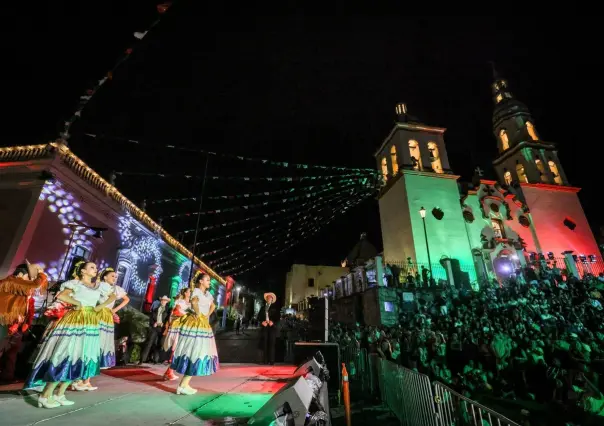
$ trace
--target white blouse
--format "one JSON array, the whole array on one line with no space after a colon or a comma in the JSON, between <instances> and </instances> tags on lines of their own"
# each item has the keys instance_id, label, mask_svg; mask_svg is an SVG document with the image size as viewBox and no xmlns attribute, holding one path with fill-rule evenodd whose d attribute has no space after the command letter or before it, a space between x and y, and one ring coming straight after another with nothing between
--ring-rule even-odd
<instances>
[{"instance_id":1,"label":"white blouse","mask_svg":"<svg viewBox=\"0 0 604 426\"><path fill-rule=\"evenodd\" d=\"M60 290L68 289L72 290L72 295L71 297L80 302L83 307L95 307L98 303L102 295L101 287L100 285L95 288L88 288L85 284L78 280L72 280L62 283Z\"/></svg>"},{"instance_id":2,"label":"white blouse","mask_svg":"<svg viewBox=\"0 0 604 426\"><path fill-rule=\"evenodd\" d=\"M205 294L201 289L197 288L192 291L191 300L193 300L196 296L198 299L198 308L200 313L207 316L209 312L211 306L214 300L213 297L208 290Z\"/></svg>"},{"instance_id":3,"label":"white blouse","mask_svg":"<svg viewBox=\"0 0 604 426\"><path fill-rule=\"evenodd\" d=\"M191 303L186 301L185 299L180 299L175 302L174 310L176 310L176 307L178 307L178 310L183 313L185 313L191 307Z\"/></svg>"},{"instance_id":4,"label":"white blouse","mask_svg":"<svg viewBox=\"0 0 604 426\"><path fill-rule=\"evenodd\" d=\"M127 294L124 289L116 285L114 286L104 281L100 283L100 289L102 294L99 303L102 303L106 301L112 293L115 293L116 299L105 307L112 309L115 305L117 301L123 299Z\"/></svg>"}]
</instances>

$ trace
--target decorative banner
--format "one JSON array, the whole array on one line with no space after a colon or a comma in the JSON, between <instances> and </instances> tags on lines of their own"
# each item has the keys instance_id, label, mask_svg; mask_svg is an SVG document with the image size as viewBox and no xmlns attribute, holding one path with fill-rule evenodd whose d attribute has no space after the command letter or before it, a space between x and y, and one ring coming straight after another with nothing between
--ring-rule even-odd
<instances>
[{"instance_id":1,"label":"decorative banner","mask_svg":"<svg viewBox=\"0 0 604 426\"><path fill-rule=\"evenodd\" d=\"M371 173L365 172L362 174L357 173L349 174L331 175L301 176L277 177L257 177L235 176L208 176L207 178L211 180L241 181L252 182L266 181L269 182L289 182L311 180L318 180L339 178L356 176L368 179L371 177L379 177L380 175L376 170ZM204 178L199 176L184 174L169 174L153 172L137 172L117 171L113 174L120 176L135 176L148 177L171 178L175 178L194 179L199 180Z\"/></svg>"},{"instance_id":2,"label":"decorative banner","mask_svg":"<svg viewBox=\"0 0 604 426\"><path fill-rule=\"evenodd\" d=\"M102 79L98 80L94 86L86 91L84 95L81 96L76 110L68 120L64 122L63 132L59 135L66 143L70 137L70 130L73 123L80 118L83 110L108 80L112 80L114 74L119 67L128 60L133 52L133 47L129 47L124 52L120 58L110 71L108 71ZM135 32L134 36L137 41L135 44L139 42L160 22L160 18L158 18L150 25L146 32ZM158 12L160 15L165 13L171 5L171 2L167 2L157 6Z\"/></svg>"},{"instance_id":3,"label":"decorative banner","mask_svg":"<svg viewBox=\"0 0 604 426\"><path fill-rule=\"evenodd\" d=\"M220 249L221 251L230 247L240 247L243 242L257 240L248 246L235 252L229 254L207 262L210 265L219 265L221 266L227 263L218 263L231 259L239 254L250 250L257 246L267 247L271 241L272 242L284 236L288 237L292 234L308 228L314 227L317 220L321 220L321 217L309 214L301 216L287 224L287 229L279 231L271 238L267 239L271 234L279 230L274 228L268 232L257 235L254 237ZM351 202L351 198L347 198L337 204L331 203L326 207L317 210L317 213L327 209L331 209L330 213L332 214ZM372 192L366 191L354 199L365 198ZM211 255L217 251L204 254L206 257ZM303 224L299 225L302 220Z\"/></svg>"},{"instance_id":4,"label":"decorative banner","mask_svg":"<svg viewBox=\"0 0 604 426\"><path fill-rule=\"evenodd\" d=\"M279 220L273 220L269 222L265 222L257 226L245 230L241 233L249 232L269 226L273 225L277 225L281 222L285 222L289 220L288 225L290 227L302 220L306 219L309 216L306 214L311 212L318 207L327 204L327 200L333 198L334 201L344 198L346 194L342 195L340 194L336 197L326 197L321 203L308 203L311 207L291 215L284 217ZM239 246L244 243L255 240L262 237L265 233L261 235L256 235L237 242L232 245L227 245L217 249L201 254L200 257L204 258L231 248L235 246ZM223 237L219 237L212 239L197 243L197 245L205 244L225 238ZM272 228L268 233L269 234L279 228L276 227L272 227ZM353 195L353 190L348 193ZM323 208L318 210L319 211L323 211Z\"/></svg>"},{"instance_id":5,"label":"decorative banner","mask_svg":"<svg viewBox=\"0 0 604 426\"><path fill-rule=\"evenodd\" d=\"M321 185L307 186L299 188L293 188L282 190L273 191L269 191L254 193L248 193L232 195L223 195L219 196L207 197L208 199L213 200L229 200L245 198L268 196L283 195L299 191L311 191L315 188L321 188L327 186L332 186L336 184L352 182L355 180L351 179L343 179L335 182L331 182Z\"/></svg>"},{"instance_id":6,"label":"decorative banner","mask_svg":"<svg viewBox=\"0 0 604 426\"><path fill-rule=\"evenodd\" d=\"M370 192L366 192L359 197L354 200L348 200L343 208L339 211L332 211L332 215L326 220L324 219L320 224L311 226L310 229L304 231L300 233L300 237L311 235L315 233L322 227L326 224L332 221L339 212L343 213L353 206L358 204L372 194ZM262 246L250 251L254 252L269 246L274 246L274 244L269 244L267 243L262 245ZM236 262L239 259L234 259L217 266L219 266ZM291 234L287 234L287 241L293 241ZM270 253L266 251L260 255ZM234 268L229 270L229 272L233 270L238 268ZM239 257L248 257L246 255ZM295 234L295 231L291 232ZM242 265L246 263L245 261Z\"/></svg>"},{"instance_id":7,"label":"decorative banner","mask_svg":"<svg viewBox=\"0 0 604 426\"><path fill-rule=\"evenodd\" d=\"M372 174L379 173L375 170L366 168L357 168L334 166L328 166L308 164L273 161L272 160L241 156L232 154L226 154L210 151L176 146L176 145L167 144L162 147L187 152L192 152L206 155L210 155L219 157L260 163L273 166L298 169L319 169L326 170L349 171L364 172ZM110 137L102 134L100 135L90 133L86 133L86 135L95 139L110 139L128 142L134 144L145 145L145 143L141 141L118 137Z\"/></svg>"},{"instance_id":8,"label":"decorative banner","mask_svg":"<svg viewBox=\"0 0 604 426\"><path fill-rule=\"evenodd\" d=\"M256 268L271 258L290 249L301 241L317 233L322 227L318 227L312 231L302 233L300 240L288 240L285 247L278 251L271 254L270 251L266 251L252 259L246 261L242 264L236 267L225 270L220 273L224 274L237 275ZM348 206L341 212L343 213L347 210L358 204L370 195L369 193L367 197L361 198ZM332 222L337 217L337 212L323 223L324 226ZM248 268L242 269L245 265L250 263L254 262L256 263ZM266 259L259 261L259 260L266 256Z\"/></svg>"},{"instance_id":9,"label":"decorative banner","mask_svg":"<svg viewBox=\"0 0 604 426\"><path fill-rule=\"evenodd\" d=\"M157 204L173 202L197 201L197 197L186 197L184 198L172 198L153 200L148 200L149 204Z\"/></svg>"},{"instance_id":10,"label":"decorative banner","mask_svg":"<svg viewBox=\"0 0 604 426\"><path fill-rule=\"evenodd\" d=\"M163 216L162 219L184 217L190 216L195 217L198 215L208 215L219 214L243 210L247 210L259 208L274 204L282 204L306 199L311 198L323 193L342 188L344 189L353 186L359 186L359 183L350 181L351 183L343 185L339 188L330 187L319 191L309 193L304 195L282 198L281 200L277 200L265 201L261 203L222 208L223 209L210 210L198 212L188 212Z\"/></svg>"},{"instance_id":11,"label":"decorative banner","mask_svg":"<svg viewBox=\"0 0 604 426\"><path fill-rule=\"evenodd\" d=\"M342 198L346 194L335 194L324 198L319 198L320 202L316 202L317 200L308 201L297 206L295 206L285 209L281 209L277 211L262 214L254 216L247 217L244 219L212 225L208 225L200 230L207 231L244 223L250 221L278 216L289 211L293 211L306 206L311 206L311 208L306 210L307 212L316 207L326 204L326 201L333 198L336 199ZM276 225L279 221L285 221L289 218L299 217L304 211L284 217L280 217L279 220L272 220L271 223ZM184 233L188 233L195 230L188 230Z\"/></svg>"},{"instance_id":12,"label":"decorative banner","mask_svg":"<svg viewBox=\"0 0 604 426\"><path fill-rule=\"evenodd\" d=\"M216 229L245 222L257 219L265 219L271 217L277 216L283 213L297 210L305 206L320 206L326 204L327 201L332 199L337 200L341 198L353 193L359 190L354 188L348 190L343 193L334 194L316 199L311 200L296 206L294 206L276 211L258 215L236 221L207 226L201 229L202 231ZM206 243L220 239L227 238L267 226L279 223L277 219L270 222L265 221L265 223L261 225L241 231L238 233L230 234L220 237L214 238L209 240L205 240ZM297 217L306 212L305 211L301 211L294 214L280 218L281 221ZM189 229L181 232L185 233L190 233L195 231L195 229Z\"/></svg>"}]
</instances>

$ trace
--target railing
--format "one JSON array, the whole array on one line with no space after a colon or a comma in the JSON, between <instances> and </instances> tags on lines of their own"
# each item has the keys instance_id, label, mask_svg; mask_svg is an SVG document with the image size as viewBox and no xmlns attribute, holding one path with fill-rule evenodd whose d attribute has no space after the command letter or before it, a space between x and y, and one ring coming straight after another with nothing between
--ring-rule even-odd
<instances>
[{"instance_id":1,"label":"railing","mask_svg":"<svg viewBox=\"0 0 604 426\"><path fill-rule=\"evenodd\" d=\"M408 275L412 275L416 287L428 287L429 285L424 277L423 269L426 269L429 274L431 268L435 284L438 285L440 281L448 281L448 272L446 268L439 263L432 263L430 268L430 263L420 263L404 261L384 260L384 266L389 268L394 281L393 286L407 287L406 279ZM460 270L468 274L468 280L472 282L476 281L476 273L474 265L460 263Z\"/></svg>"},{"instance_id":2,"label":"railing","mask_svg":"<svg viewBox=\"0 0 604 426\"><path fill-rule=\"evenodd\" d=\"M402 425L411 426L438 426L430 380L428 376L399 366L387 360L379 359L379 385L383 403L396 415Z\"/></svg>"},{"instance_id":3,"label":"railing","mask_svg":"<svg viewBox=\"0 0 604 426\"><path fill-rule=\"evenodd\" d=\"M474 401L467 398L438 382L434 382L434 388L436 405L438 409L438 416L439 426L460 425L487 426L519 426L517 423Z\"/></svg>"},{"instance_id":4,"label":"railing","mask_svg":"<svg viewBox=\"0 0 604 426\"><path fill-rule=\"evenodd\" d=\"M419 373L378 357L375 353L367 355L366 349L355 350L343 351L342 362L347 362L347 369L350 362L356 362L360 359L367 359L366 368L359 370L355 363L356 372L355 376L351 376L351 381L359 381L363 386L363 392L373 395L378 391L382 402L399 420L402 426L458 426L462 425L483 426L519 426L518 424L491 409L463 396L444 385L438 382L431 383L430 379L427 375Z\"/></svg>"},{"instance_id":5,"label":"railing","mask_svg":"<svg viewBox=\"0 0 604 426\"><path fill-rule=\"evenodd\" d=\"M359 348L347 346L340 348L341 362L346 364L351 384L359 386L362 392L368 392L371 396L377 391L377 376L372 374L370 362L366 348L359 349Z\"/></svg>"},{"instance_id":6,"label":"railing","mask_svg":"<svg viewBox=\"0 0 604 426\"><path fill-rule=\"evenodd\" d=\"M579 255L574 263L580 278L584 278L588 273L597 276L601 273L604 273L604 262L597 259L591 259L588 257L582 258ZM567 259L563 257L548 258L548 257L543 260L548 266L557 267L564 275L568 275L566 260Z\"/></svg>"}]
</instances>

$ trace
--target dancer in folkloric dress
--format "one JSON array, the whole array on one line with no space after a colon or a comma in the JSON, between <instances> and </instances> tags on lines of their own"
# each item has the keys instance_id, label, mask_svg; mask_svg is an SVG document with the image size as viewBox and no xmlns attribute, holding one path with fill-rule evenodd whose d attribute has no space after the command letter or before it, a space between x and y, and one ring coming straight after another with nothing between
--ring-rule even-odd
<instances>
[{"instance_id":1,"label":"dancer in folkloric dress","mask_svg":"<svg viewBox=\"0 0 604 426\"><path fill-rule=\"evenodd\" d=\"M178 337L179 327L181 321L191 308L190 298L191 292L190 288L186 287L181 290L175 302L174 308L172 309L170 321L165 333L163 345L163 349L171 354L169 361L171 364ZM179 378L169 366L164 374L164 380L175 380Z\"/></svg>"},{"instance_id":2,"label":"dancer in folkloric dress","mask_svg":"<svg viewBox=\"0 0 604 426\"><path fill-rule=\"evenodd\" d=\"M117 312L128 304L130 300L124 289L116 284L118 276L113 268L108 267L102 270L97 277L97 281L100 287L101 295L100 303L104 303L111 294L115 293L115 300L107 305L99 311L100 343L101 348L100 369L107 369L116 366L115 335L115 322L119 322L119 317L117 317ZM73 383L71 389L78 391L92 391L99 388L91 385L90 378L84 381L78 381ZM115 308L115 304L118 299L123 301Z\"/></svg>"},{"instance_id":3,"label":"dancer in folkloric dress","mask_svg":"<svg viewBox=\"0 0 604 426\"><path fill-rule=\"evenodd\" d=\"M203 273L198 273L192 281L195 286L191 298L191 307L193 312L184 317L178 326L179 332L171 366L174 371L184 375L176 391L177 395L191 395L198 391L188 386L192 376L205 376L213 374L219 369L219 363L216 345L213 332L208 319L215 309L213 297L208 290L210 286L210 275Z\"/></svg>"},{"instance_id":4,"label":"dancer in folkloric dress","mask_svg":"<svg viewBox=\"0 0 604 426\"><path fill-rule=\"evenodd\" d=\"M75 380L85 380L100 373L100 333L98 312L115 300L115 294L111 294L105 302L98 304L102 296L99 286L92 283L92 279L97 275L97 267L93 262L81 261L76 264L73 275L74 279L63 284L56 298L72 307L52 327L42 342L40 350L33 364L33 369L25 384L25 390L45 383L44 389L38 400L38 407L53 408L63 405L72 405L75 403L66 399L64 393L71 382ZM53 395L57 387L57 394Z\"/></svg>"}]
</instances>

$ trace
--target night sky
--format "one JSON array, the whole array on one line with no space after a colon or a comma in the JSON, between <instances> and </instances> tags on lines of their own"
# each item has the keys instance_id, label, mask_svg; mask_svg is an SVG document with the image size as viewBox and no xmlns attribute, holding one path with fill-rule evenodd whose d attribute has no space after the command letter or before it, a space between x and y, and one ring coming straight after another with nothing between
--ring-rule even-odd
<instances>
[{"instance_id":1,"label":"night sky","mask_svg":"<svg viewBox=\"0 0 604 426\"><path fill-rule=\"evenodd\" d=\"M158 26L137 45L132 33L144 30L158 17L154 1L88 2L82 6L55 0L32 17L30 10L14 11L14 17L6 20L13 35L5 55L4 118L7 131L0 146L41 143L57 138L63 120L71 115L80 96L107 72L125 49L134 44L133 54L94 98L72 130L71 149L108 179L111 170L203 175L205 156L161 148L166 144L297 163L375 168L374 152L393 127L395 103L406 102L410 113L427 124L446 127L445 142L453 171L468 181L477 165L492 175L491 164L497 147L491 128L491 71L488 62L493 59L509 82L513 94L529 106L542 139L558 143L562 164L572 184L583 188L580 197L593 228L598 229L601 222L596 205L600 148L598 125L603 88L600 69L599 21L579 18L537 20L529 17L500 17L444 18L399 16L313 17L306 15L257 17L239 10L240 16L209 10L195 1L175 2ZM365 230L378 250L382 248L377 202L370 198L309 240L237 279L253 287L281 290L291 263L338 265ZM200 182L174 178L119 176L116 185L134 201L197 196ZM267 176L287 175L288 171L247 162L211 158L208 175ZM264 183L247 186L217 181L208 183L206 196L275 190L277 186ZM148 207L153 218L171 212L197 211L195 202ZM171 233L196 226L194 218L163 222ZM244 219L249 212L214 218L215 222ZM220 205L207 201L203 210L242 203L238 201ZM202 235L201 240L221 235L216 232ZM232 253L243 248L234 239ZM141 141L138 145L127 143L122 138ZM105 135L95 139L84 134Z\"/></svg>"}]
</instances>

